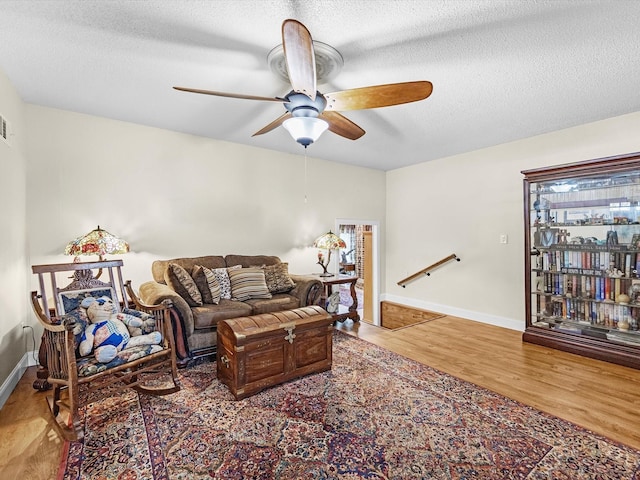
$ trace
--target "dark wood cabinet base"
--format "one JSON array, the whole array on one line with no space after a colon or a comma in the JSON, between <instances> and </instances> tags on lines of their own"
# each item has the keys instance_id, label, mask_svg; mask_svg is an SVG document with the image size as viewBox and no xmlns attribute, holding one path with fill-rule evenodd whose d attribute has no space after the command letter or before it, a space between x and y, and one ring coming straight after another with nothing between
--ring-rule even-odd
<instances>
[{"instance_id":1,"label":"dark wood cabinet base","mask_svg":"<svg viewBox=\"0 0 640 480\"><path fill-rule=\"evenodd\" d=\"M562 332L555 332L551 330L532 327L527 329L523 334L523 341L552 348L587 357L609 362L636 369L640 369L640 360L637 347L613 344L609 341L577 335L568 335Z\"/></svg>"}]
</instances>

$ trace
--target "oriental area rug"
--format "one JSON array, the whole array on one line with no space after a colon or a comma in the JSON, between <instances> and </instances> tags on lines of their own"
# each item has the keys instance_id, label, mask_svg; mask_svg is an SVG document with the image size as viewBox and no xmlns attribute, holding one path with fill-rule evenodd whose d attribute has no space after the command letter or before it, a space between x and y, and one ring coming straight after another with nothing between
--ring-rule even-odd
<instances>
[{"instance_id":1,"label":"oriental area rug","mask_svg":"<svg viewBox=\"0 0 640 480\"><path fill-rule=\"evenodd\" d=\"M274 387L241 401L235 401L224 385L217 382L214 363L205 362L179 372L182 391L165 397L153 397L132 393L97 400L83 410L84 441L66 444L58 479L349 479L600 479L640 479L640 452L597 435L572 424L340 332L334 333L333 369Z\"/></svg>"}]
</instances>

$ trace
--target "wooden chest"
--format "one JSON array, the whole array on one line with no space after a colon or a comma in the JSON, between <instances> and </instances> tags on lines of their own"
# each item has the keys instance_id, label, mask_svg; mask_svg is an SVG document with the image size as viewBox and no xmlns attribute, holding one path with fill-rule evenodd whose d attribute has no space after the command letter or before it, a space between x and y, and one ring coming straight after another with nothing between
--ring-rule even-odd
<instances>
[{"instance_id":1,"label":"wooden chest","mask_svg":"<svg viewBox=\"0 0 640 480\"><path fill-rule=\"evenodd\" d=\"M332 341L333 323L332 318L325 310L318 306L310 306L291 310L226 320L219 322L217 334L217 378L228 387L237 400L254 394L264 389L304 375L331 369L332 361Z\"/></svg>"}]
</instances>

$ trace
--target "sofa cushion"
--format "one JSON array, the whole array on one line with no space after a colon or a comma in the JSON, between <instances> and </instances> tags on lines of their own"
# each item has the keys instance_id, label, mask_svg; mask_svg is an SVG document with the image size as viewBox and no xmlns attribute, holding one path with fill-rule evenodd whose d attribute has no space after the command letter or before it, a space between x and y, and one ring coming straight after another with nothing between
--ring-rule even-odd
<instances>
[{"instance_id":1,"label":"sofa cushion","mask_svg":"<svg viewBox=\"0 0 640 480\"><path fill-rule=\"evenodd\" d=\"M283 294L276 294L270 299L250 299L244 302L252 307L252 315L275 312L294 309L300 307L300 303L297 297L285 293Z\"/></svg>"},{"instance_id":2,"label":"sofa cushion","mask_svg":"<svg viewBox=\"0 0 640 480\"><path fill-rule=\"evenodd\" d=\"M165 273L165 278L166 284L182 297L190 307L199 306L203 304L201 295L193 279L187 271L181 266L175 263L170 263Z\"/></svg>"},{"instance_id":3,"label":"sofa cushion","mask_svg":"<svg viewBox=\"0 0 640 480\"><path fill-rule=\"evenodd\" d=\"M290 292L295 286L295 284L289 275L288 270L288 263L284 262L273 265L266 265L262 267L265 274L265 279L268 289L273 294Z\"/></svg>"},{"instance_id":4,"label":"sofa cushion","mask_svg":"<svg viewBox=\"0 0 640 480\"><path fill-rule=\"evenodd\" d=\"M197 264L192 271L191 275L195 282L201 294L203 303L210 304L218 304L221 298L221 288L214 274L211 269Z\"/></svg>"},{"instance_id":5,"label":"sofa cushion","mask_svg":"<svg viewBox=\"0 0 640 480\"><path fill-rule=\"evenodd\" d=\"M191 308L194 319L194 330L209 329L216 326L220 320L248 316L252 314L252 307L246 303L225 299L221 299L218 305L208 304L198 307Z\"/></svg>"},{"instance_id":6,"label":"sofa cushion","mask_svg":"<svg viewBox=\"0 0 640 480\"><path fill-rule=\"evenodd\" d=\"M243 301L253 298L269 299L273 296L269 291L266 284L264 271L260 268L242 268L238 269L229 269L228 273L231 285L232 297L234 300Z\"/></svg>"}]
</instances>

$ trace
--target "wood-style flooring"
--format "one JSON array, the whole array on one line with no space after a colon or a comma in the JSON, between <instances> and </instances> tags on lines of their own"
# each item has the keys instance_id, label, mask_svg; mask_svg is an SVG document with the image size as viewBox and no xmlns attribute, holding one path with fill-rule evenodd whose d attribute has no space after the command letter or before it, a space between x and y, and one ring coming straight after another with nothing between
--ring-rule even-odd
<instances>
[{"instance_id":1,"label":"wood-style flooring","mask_svg":"<svg viewBox=\"0 0 640 480\"><path fill-rule=\"evenodd\" d=\"M455 317L446 316L428 322L393 331L373 326L365 322L336 324L336 328L428 365L589 429L612 439L640 449L640 371L522 342L521 333ZM26 373L0 412L0 479L47 480L55 478L63 445L49 421L43 393L34 391L31 386L35 376L35 367L31 367Z\"/></svg>"}]
</instances>

